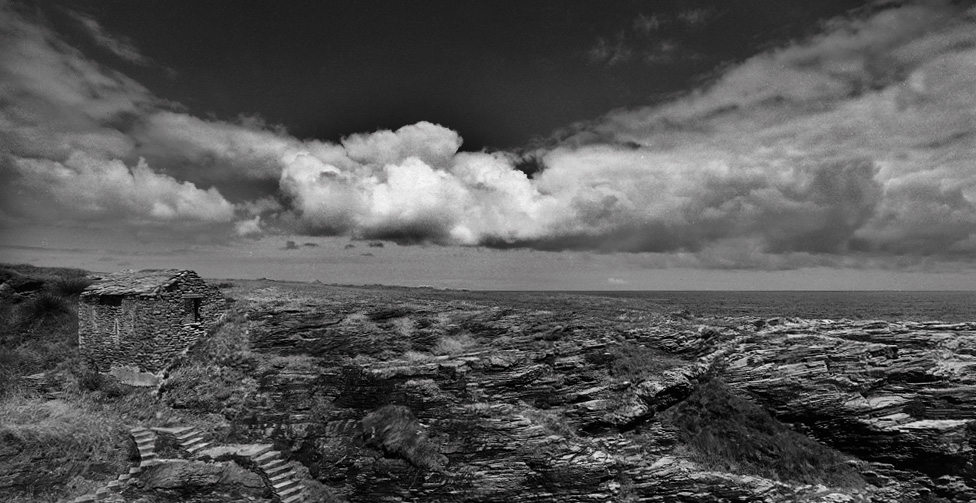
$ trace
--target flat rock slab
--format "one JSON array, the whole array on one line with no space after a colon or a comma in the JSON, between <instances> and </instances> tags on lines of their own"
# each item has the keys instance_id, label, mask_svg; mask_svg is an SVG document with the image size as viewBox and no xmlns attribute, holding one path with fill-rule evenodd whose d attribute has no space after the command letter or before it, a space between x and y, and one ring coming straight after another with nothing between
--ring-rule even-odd
<instances>
[{"instance_id":1,"label":"flat rock slab","mask_svg":"<svg viewBox=\"0 0 976 503\"><path fill-rule=\"evenodd\" d=\"M185 426L179 427L155 427L149 428L153 431L160 433L174 435L178 435L187 431L193 429L193 427Z\"/></svg>"},{"instance_id":2,"label":"flat rock slab","mask_svg":"<svg viewBox=\"0 0 976 503\"><path fill-rule=\"evenodd\" d=\"M214 459L226 456L235 456L252 457L266 452L272 448L273 444L226 444L201 450L198 454L201 457L208 457Z\"/></svg>"}]
</instances>

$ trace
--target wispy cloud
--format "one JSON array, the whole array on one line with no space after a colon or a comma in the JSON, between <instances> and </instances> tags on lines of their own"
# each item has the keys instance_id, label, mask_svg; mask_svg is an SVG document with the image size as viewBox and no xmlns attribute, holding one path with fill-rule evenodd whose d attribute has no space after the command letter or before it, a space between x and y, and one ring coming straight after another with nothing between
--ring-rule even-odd
<instances>
[{"instance_id":1,"label":"wispy cloud","mask_svg":"<svg viewBox=\"0 0 976 503\"><path fill-rule=\"evenodd\" d=\"M589 61L593 63L605 64L608 66L612 66L629 61L633 57L634 51L625 41L623 34L619 34L615 42L610 42L604 38L599 38L594 46L588 52Z\"/></svg>"},{"instance_id":2,"label":"wispy cloud","mask_svg":"<svg viewBox=\"0 0 976 503\"><path fill-rule=\"evenodd\" d=\"M658 15L652 15L650 16L640 13L633 23L633 30L637 33L644 36L648 36L662 27L664 23L664 18Z\"/></svg>"},{"instance_id":3,"label":"wispy cloud","mask_svg":"<svg viewBox=\"0 0 976 503\"><path fill-rule=\"evenodd\" d=\"M142 54L131 41L124 37L109 34L101 25L97 20L90 16L76 11L69 11L70 16L78 21L92 39L100 46L108 50L117 56L129 62L144 65L148 64L152 61Z\"/></svg>"},{"instance_id":4,"label":"wispy cloud","mask_svg":"<svg viewBox=\"0 0 976 503\"><path fill-rule=\"evenodd\" d=\"M714 10L700 8L679 12L675 18L680 22L689 27L698 28L703 26L709 22L718 13Z\"/></svg>"},{"instance_id":5,"label":"wispy cloud","mask_svg":"<svg viewBox=\"0 0 976 503\"><path fill-rule=\"evenodd\" d=\"M669 63L675 60L681 53L686 52L678 42L671 40L661 40L651 46L643 52L642 58L644 62L650 64Z\"/></svg>"}]
</instances>

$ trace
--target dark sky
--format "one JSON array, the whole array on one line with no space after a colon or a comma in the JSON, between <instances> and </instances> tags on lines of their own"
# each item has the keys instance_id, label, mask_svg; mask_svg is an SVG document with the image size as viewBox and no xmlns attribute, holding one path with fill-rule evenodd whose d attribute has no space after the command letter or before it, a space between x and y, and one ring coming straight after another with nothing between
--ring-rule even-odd
<instances>
[{"instance_id":1,"label":"dark sky","mask_svg":"<svg viewBox=\"0 0 976 503\"><path fill-rule=\"evenodd\" d=\"M158 96L184 105L192 114L228 120L244 113L258 114L272 124L281 124L297 137L335 141L351 133L394 128L424 120L456 129L465 140L463 149L518 148L571 123L597 118L612 109L652 104L701 85L717 75L716 68L734 64L762 50L819 31L822 21L859 6L864 2L760 0L729 2L431 1L228 2L227 1L89 1L45 3L42 8L54 24L77 36L72 41L88 54L134 78ZM94 17L107 32L127 39L157 65L121 65L114 55L97 47L65 13L66 8ZM611 50L622 48L631 55L614 62L593 54L600 44ZM640 15L654 24L638 26ZM700 20L685 15L699 12Z\"/></svg>"}]
</instances>

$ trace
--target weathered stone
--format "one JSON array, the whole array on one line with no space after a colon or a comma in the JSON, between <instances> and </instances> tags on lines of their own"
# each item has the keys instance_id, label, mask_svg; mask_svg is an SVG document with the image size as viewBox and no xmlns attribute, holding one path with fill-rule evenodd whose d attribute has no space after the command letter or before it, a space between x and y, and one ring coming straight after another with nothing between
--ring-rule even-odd
<instances>
[{"instance_id":1,"label":"weathered stone","mask_svg":"<svg viewBox=\"0 0 976 503\"><path fill-rule=\"evenodd\" d=\"M139 489L146 491L166 490L187 494L215 491L231 491L252 496L264 496L268 494L268 489L259 475L243 468L232 462L208 462L171 459L145 468L135 482Z\"/></svg>"}]
</instances>

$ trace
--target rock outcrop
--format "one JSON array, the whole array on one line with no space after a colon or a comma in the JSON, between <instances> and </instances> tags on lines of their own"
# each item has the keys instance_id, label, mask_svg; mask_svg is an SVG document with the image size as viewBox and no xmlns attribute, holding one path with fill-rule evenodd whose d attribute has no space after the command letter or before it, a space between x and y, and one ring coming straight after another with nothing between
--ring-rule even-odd
<instances>
[{"instance_id":1,"label":"rock outcrop","mask_svg":"<svg viewBox=\"0 0 976 503\"><path fill-rule=\"evenodd\" d=\"M240 302L255 359L277 358L275 366L241 362L260 384L235 422L241 440L281 445L283 457L306 466L311 476L348 501L832 501L969 501L975 486L973 436L976 413L976 324L956 324L701 317L656 313L636 300L562 296L544 299L456 292L335 289L319 297L290 297L285 289L274 292L275 302ZM708 380L718 379L779 421L847 457L845 467L859 482L836 485L749 475L748 470L717 470L695 455L663 416ZM378 412L392 405L409 412L377 421ZM395 431L398 448L377 439L378 431ZM301 356L304 365L290 365L287 359Z\"/></svg>"}]
</instances>

